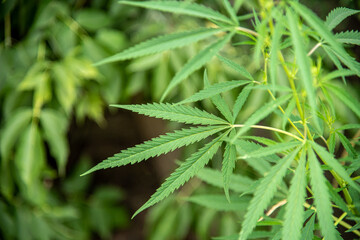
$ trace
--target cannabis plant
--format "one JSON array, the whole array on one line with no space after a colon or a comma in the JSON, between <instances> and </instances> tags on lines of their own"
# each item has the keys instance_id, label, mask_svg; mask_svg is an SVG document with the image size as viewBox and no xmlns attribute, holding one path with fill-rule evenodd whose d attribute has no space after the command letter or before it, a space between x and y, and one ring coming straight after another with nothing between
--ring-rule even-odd
<instances>
[{"instance_id":1,"label":"cannabis plant","mask_svg":"<svg viewBox=\"0 0 360 240\"><path fill-rule=\"evenodd\" d=\"M135 58L189 45L204 39L215 38L213 42L192 57L174 76L164 92L159 103L112 106L152 117L193 125L158 137L120 152L100 163L85 173L86 174L102 169L134 164L208 138L200 148L184 161L180 165L141 208L135 212L134 216L163 200L196 175L205 182L222 188L229 204L238 204L231 210L240 214L241 226L239 234L222 239L243 239L264 237L288 239L313 239L322 236L328 240L342 238L336 226L341 225L359 237L360 190L358 172L360 160L358 148L360 105L355 92L346 82L351 75L355 80L360 74L360 65L345 48L353 44L360 45L360 32L354 31L333 33L334 28L346 18L360 11L346 8L337 8L331 11L324 22L299 1L260 1L259 10L242 16L236 16L242 1L235 1L233 7L228 0L223 0L224 14L196 3L177 1L120 1L121 4L202 18L211 23L212 28L201 28L165 35L143 42L98 63L98 65ZM215 57L224 65L236 71L240 80L212 81L217 76L208 76L206 69L203 76L203 88L190 97L174 103L165 102L170 93ZM220 52L229 43L240 49L253 48L253 64L243 67L237 63L241 56L226 56ZM268 95L248 117L242 117L252 107L246 102L254 91ZM205 167L221 148L223 153L221 170ZM197 196L197 201L204 205L213 206L220 205L216 199ZM210 101L218 109L218 114L205 111L200 103ZM265 130L267 138L254 135L256 129ZM253 27L245 27L250 17ZM246 195L252 195L250 202ZM195 203L196 196L190 198ZM241 171L245 167L249 171Z\"/></svg>"}]
</instances>

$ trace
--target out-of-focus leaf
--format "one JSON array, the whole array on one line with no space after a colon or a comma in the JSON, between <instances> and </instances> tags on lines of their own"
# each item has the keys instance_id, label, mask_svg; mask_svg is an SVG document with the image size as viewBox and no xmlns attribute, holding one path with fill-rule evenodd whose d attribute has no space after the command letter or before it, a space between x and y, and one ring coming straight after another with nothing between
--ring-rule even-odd
<instances>
[{"instance_id":1,"label":"out-of-focus leaf","mask_svg":"<svg viewBox=\"0 0 360 240\"><path fill-rule=\"evenodd\" d=\"M56 160L58 166L59 172L62 176L65 172L65 167L67 162L67 158L69 153L69 147L67 141L66 135L67 131L67 119L62 114L51 109L44 109L41 113L40 119L43 129L43 133L46 139L49 144L51 154L53 155Z\"/></svg>"},{"instance_id":2,"label":"out-of-focus leaf","mask_svg":"<svg viewBox=\"0 0 360 240\"><path fill-rule=\"evenodd\" d=\"M32 116L32 110L30 109L18 109L6 122L4 128L1 133L1 144L0 142L1 149L1 153L2 161L7 162L10 156L11 151L17 140L23 132L26 126L30 123Z\"/></svg>"},{"instance_id":3,"label":"out-of-focus leaf","mask_svg":"<svg viewBox=\"0 0 360 240\"><path fill-rule=\"evenodd\" d=\"M90 31L95 31L99 29L105 28L111 24L111 20L109 16L104 12L100 10L96 9L92 9L86 8L88 9L82 9L78 11L75 17L75 20L83 27L87 30Z\"/></svg>"}]
</instances>

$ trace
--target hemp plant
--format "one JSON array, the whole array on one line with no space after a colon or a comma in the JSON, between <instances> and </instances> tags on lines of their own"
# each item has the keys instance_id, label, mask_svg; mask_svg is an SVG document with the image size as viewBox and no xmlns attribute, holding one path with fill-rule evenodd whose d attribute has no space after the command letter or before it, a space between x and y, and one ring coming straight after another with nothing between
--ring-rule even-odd
<instances>
[{"instance_id":1,"label":"hemp plant","mask_svg":"<svg viewBox=\"0 0 360 240\"><path fill-rule=\"evenodd\" d=\"M298 1L283 0L277 1L260 1L260 9L244 16L236 16L242 1L236 1L233 7L228 0L223 0L224 14L199 4L179 1L120 1L121 4L202 18L212 23L213 28L202 28L156 37L103 60L99 65L143 56L181 47L215 36L216 40L191 58L175 75L166 89L159 103L112 106L145 115L195 126L171 132L125 150L103 161L84 174L103 169L137 163L184 146L210 138L202 147L182 162L149 199L132 217L163 200L196 175L204 181L223 188L224 194L229 203L243 203L234 213L240 213L239 234L222 239L246 239L257 236L287 239L313 239L322 236L327 240L341 239L341 233L336 229L339 224L360 237L360 204L359 166L360 162L358 146L359 132L360 104L346 81L349 76L360 77L360 65L345 48L350 45L360 45L360 32L352 31L333 33L334 28L346 18L360 11L341 7L333 9L324 21ZM163 102L170 93L192 74L215 57L228 67L237 72L240 80L222 81L211 84L205 69L204 73L204 88L188 98L176 103ZM237 58L229 59L219 51L240 37L247 40L233 44L235 48L252 47L255 64L250 70L236 63ZM270 97L243 122L238 122L242 113L246 110L248 97L255 90L261 90ZM188 104L208 100L219 110L217 115ZM221 170L205 167L220 149L223 149ZM251 135L253 129L262 129L270 133L268 138ZM236 170L247 166L254 173L248 174ZM238 92L232 103L225 96L230 93ZM244 27L247 18L252 18L253 28ZM266 126L272 116L278 120ZM264 231L263 226L271 226L272 231ZM251 202L242 196L251 194ZM248 185L248 189L240 188L239 184Z\"/></svg>"}]
</instances>

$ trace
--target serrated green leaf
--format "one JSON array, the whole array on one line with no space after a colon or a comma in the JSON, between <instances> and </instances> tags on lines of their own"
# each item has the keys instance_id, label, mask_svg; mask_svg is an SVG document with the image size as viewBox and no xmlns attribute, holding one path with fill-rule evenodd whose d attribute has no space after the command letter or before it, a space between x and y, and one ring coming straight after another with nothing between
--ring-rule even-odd
<instances>
[{"instance_id":1,"label":"serrated green leaf","mask_svg":"<svg viewBox=\"0 0 360 240\"><path fill-rule=\"evenodd\" d=\"M225 101L223 97L219 95L218 95L211 97L211 99L212 102L224 117L230 122L231 122L232 118L232 114L230 109L228 105ZM204 87L206 88L210 86L210 81L209 83L206 70L205 68L204 75Z\"/></svg>"},{"instance_id":2,"label":"serrated green leaf","mask_svg":"<svg viewBox=\"0 0 360 240\"><path fill-rule=\"evenodd\" d=\"M44 130L43 132L46 139L49 145L51 154L55 158L61 175L65 173L65 167L67 162L67 158L69 153L69 148L66 136L67 132L66 130L67 120L62 114L53 110L47 109L43 109L40 116L40 121L42 126Z\"/></svg>"},{"instance_id":3,"label":"serrated green leaf","mask_svg":"<svg viewBox=\"0 0 360 240\"><path fill-rule=\"evenodd\" d=\"M0 144L1 150L1 156L3 161L5 162L9 159L11 151L17 140L18 139L25 128L30 122L32 117L32 110L30 109L19 109L19 110L13 113L5 123L4 129L2 130L1 135L1 140Z\"/></svg>"},{"instance_id":4,"label":"serrated green leaf","mask_svg":"<svg viewBox=\"0 0 360 240\"><path fill-rule=\"evenodd\" d=\"M186 146L193 143L201 140L222 130L226 129L226 127L216 126L204 126L206 127L201 127L178 130L173 133L169 133L145 142L134 147L126 149L115 155L103 161L83 174L81 175L85 175L100 169L104 169L114 167L123 166L129 164L133 164L147 159L153 157L163 154L167 153L183 146Z\"/></svg>"},{"instance_id":5,"label":"serrated green leaf","mask_svg":"<svg viewBox=\"0 0 360 240\"><path fill-rule=\"evenodd\" d=\"M230 90L248 83L250 82L246 80L232 80L234 81L230 81L218 83L212 85L196 93L192 96L176 104L182 104L194 102L202 100L208 98L210 98L216 95Z\"/></svg>"},{"instance_id":6,"label":"serrated green leaf","mask_svg":"<svg viewBox=\"0 0 360 240\"><path fill-rule=\"evenodd\" d=\"M157 203L165 198L169 195L174 191L180 187L192 177L197 174L197 172L205 166L217 151L221 144L223 138L228 132L224 133L212 141L196 152L183 162L165 181L142 207L136 211L132 218L147 208Z\"/></svg>"},{"instance_id":7,"label":"serrated green leaf","mask_svg":"<svg viewBox=\"0 0 360 240\"><path fill-rule=\"evenodd\" d=\"M238 24L238 20L235 10L231 5L229 1L230 0L223 0L223 5L225 6L226 10L231 18L234 24Z\"/></svg>"},{"instance_id":8,"label":"serrated green leaf","mask_svg":"<svg viewBox=\"0 0 360 240\"><path fill-rule=\"evenodd\" d=\"M191 31L183 32L179 33L175 33L161 36L142 42L136 45L110 57L106 58L95 64L96 65L100 65L117 61L120 61L143 56L153 54L172 49L181 47L193 43L211 36L224 30L221 29L207 28L201 28Z\"/></svg>"},{"instance_id":9,"label":"serrated green leaf","mask_svg":"<svg viewBox=\"0 0 360 240\"><path fill-rule=\"evenodd\" d=\"M330 84L325 84L326 88L328 89L334 94L347 106L360 118L360 102L354 97L350 96L348 92L341 88Z\"/></svg>"},{"instance_id":10,"label":"serrated green leaf","mask_svg":"<svg viewBox=\"0 0 360 240\"><path fill-rule=\"evenodd\" d=\"M333 154L334 154L335 150L336 142L336 137L335 133L331 133L327 142L328 142L329 150L330 153Z\"/></svg>"},{"instance_id":11,"label":"serrated green leaf","mask_svg":"<svg viewBox=\"0 0 360 240\"><path fill-rule=\"evenodd\" d=\"M220 211L234 211L238 212L241 211L245 211L247 206L248 206L250 199L249 197L245 197L231 196L231 201L228 201L226 197L223 195L217 194L219 195L194 195L185 199L188 201L201 205L201 206L213 209Z\"/></svg>"},{"instance_id":12,"label":"serrated green leaf","mask_svg":"<svg viewBox=\"0 0 360 240\"><path fill-rule=\"evenodd\" d=\"M360 129L360 124L346 124L336 129L336 130L340 130L355 129Z\"/></svg>"},{"instance_id":13,"label":"serrated green leaf","mask_svg":"<svg viewBox=\"0 0 360 240\"><path fill-rule=\"evenodd\" d=\"M329 73L322 78L322 81L325 82L330 80L335 79L339 77L343 77L356 75L357 74L352 71L347 69L339 69L341 70L336 70Z\"/></svg>"},{"instance_id":14,"label":"serrated green leaf","mask_svg":"<svg viewBox=\"0 0 360 240\"><path fill-rule=\"evenodd\" d=\"M298 12L321 37L331 46L331 50L335 53L346 66L355 72L360 77L360 64L355 61L345 50L341 45L336 39L335 37L322 21L312 12L309 9L297 2L291 2L292 7Z\"/></svg>"},{"instance_id":15,"label":"serrated green leaf","mask_svg":"<svg viewBox=\"0 0 360 240\"><path fill-rule=\"evenodd\" d=\"M239 156L244 159L247 158L258 158L270 155L288 150L289 150L298 146L302 143L298 141L294 142L290 142L278 143L277 144L266 147L262 147L254 151L252 151L245 154L247 155Z\"/></svg>"},{"instance_id":16,"label":"serrated green leaf","mask_svg":"<svg viewBox=\"0 0 360 240\"><path fill-rule=\"evenodd\" d=\"M339 42L349 44L360 45L360 32L352 30L350 31L340 32L335 34L335 37Z\"/></svg>"},{"instance_id":17,"label":"serrated green leaf","mask_svg":"<svg viewBox=\"0 0 360 240\"><path fill-rule=\"evenodd\" d=\"M336 132L336 133L339 137L340 141L349 155L351 157L355 159L357 157L357 153L356 151L348 139L340 132Z\"/></svg>"},{"instance_id":18,"label":"serrated green leaf","mask_svg":"<svg viewBox=\"0 0 360 240\"><path fill-rule=\"evenodd\" d=\"M214 10L198 4L188 2L174 1L120 1L119 3L133 6L140 7L157 10L174 13L177 14L181 14L188 15L201 18L217 20L225 23L232 24L231 20L225 16Z\"/></svg>"},{"instance_id":19,"label":"serrated green leaf","mask_svg":"<svg viewBox=\"0 0 360 240\"><path fill-rule=\"evenodd\" d=\"M293 44L295 52L296 61L298 65L301 78L300 78L306 92L307 99L311 109L312 118L314 119L314 125L317 130L321 129L320 128L319 120L316 113L317 111L317 104L316 89L313 83L313 77L311 71L311 67L309 59L307 55L303 38L302 39L301 33L298 27L298 20L296 16L292 10L288 9L287 12L287 17L289 24L289 29L291 33L291 37Z\"/></svg>"},{"instance_id":20,"label":"serrated green leaf","mask_svg":"<svg viewBox=\"0 0 360 240\"><path fill-rule=\"evenodd\" d=\"M230 202L229 188L231 177L232 174L235 167L236 157L236 149L234 145L227 143L225 148L222 165L223 182L225 195L228 201Z\"/></svg>"},{"instance_id":21,"label":"serrated green leaf","mask_svg":"<svg viewBox=\"0 0 360 240\"><path fill-rule=\"evenodd\" d=\"M200 68L204 65L209 61L210 61L212 57L216 55L218 51L220 51L231 38L233 35L233 33L229 33L221 39L202 50L196 55L187 62L176 74L165 91L160 101L164 100L164 99L173 88L184 80L191 74Z\"/></svg>"},{"instance_id":22,"label":"serrated green leaf","mask_svg":"<svg viewBox=\"0 0 360 240\"><path fill-rule=\"evenodd\" d=\"M336 231L334 227L334 224L332 220L332 211L330 198L326 184L327 179L325 177L318 161L313 150L310 147L308 150L308 159L310 171L310 180L312 189L314 196L314 200L317 211L316 211L320 226L321 232L326 239L331 240L336 240Z\"/></svg>"},{"instance_id":23,"label":"serrated green leaf","mask_svg":"<svg viewBox=\"0 0 360 240\"><path fill-rule=\"evenodd\" d=\"M234 105L233 110L233 118L232 123L235 123L237 117L239 113L247 99L249 95L252 90L253 84L248 84L250 85L245 86L240 93L237 98Z\"/></svg>"},{"instance_id":24,"label":"serrated green leaf","mask_svg":"<svg viewBox=\"0 0 360 240\"><path fill-rule=\"evenodd\" d=\"M343 7L339 7L334 9L327 15L325 24L328 28L330 30L334 29L335 27L345 19L350 16L360 12L359 10L355 10Z\"/></svg>"},{"instance_id":25,"label":"serrated green leaf","mask_svg":"<svg viewBox=\"0 0 360 240\"><path fill-rule=\"evenodd\" d=\"M184 105L175 105L167 103L148 103L150 104L132 105L111 105L111 106L128 110L148 116L158 118L184 123L194 124L209 125L223 124L227 125L228 123L224 120L214 115L196 108Z\"/></svg>"},{"instance_id":26,"label":"serrated green leaf","mask_svg":"<svg viewBox=\"0 0 360 240\"><path fill-rule=\"evenodd\" d=\"M259 218L263 215L263 212L273 197L276 191L278 185L286 173L287 169L291 164L299 150L299 148L290 154L280 160L276 165L272 167L269 173L262 179L260 184L257 188L251 201L244 219L241 230L239 240L244 240L248 238L248 237L255 227Z\"/></svg>"},{"instance_id":27,"label":"serrated green leaf","mask_svg":"<svg viewBox=\"0 0 360 240\"><path fill-rule=\"evenodd\" d=\"M332 202L334 202L341 210L345 212L350 216L352 216L353 215L350 210L349 208L341 196L339 195L331 184L330 182L326 181L326 182L329 192Z\"/></svg>"},{"instance_id":28,"label":"serrated green leaf","mask_svg":"<svg viewBox=\"0 0 360 240\"><path fill-rule=\"evenodd\" d=\"M231 139L231 142L235 141L236 138L247 131L251 128L251 125L255 124L260 121L275 110L277 107L284 103L289 99L291 95L285 95L280 97L274 101L270 101L260 108L246 120L243 127L237 132L236 136Z\"/></svg>"},{"instance_id":29,"label":"serrated green leaf","mask_svg":"<svg viewBox=\"0 0 360 240\"><path fill-rule=\"evenodd\" d=\"M336 54L334 54L333 50L329 47L325 45L322 46L327 55L329 56L331 60L335 65L339 71L345 70L344 69L340 61L337 57ZM345 84L346 84L345 77L343 76L341 76L344 83ZM356 75L356 74L357 73L353 74Z\"/></svg>"},{"instance_id":30,"label":"serrated green leaf","mask_svg":"<svg viewBox=\"0 0 360 240\"><path fill-rule=\"evenodd\" d=\"M218 54L217 56L219 59L220 60L228 66L233 69L239 73L243 76L249 79L254 81L254 79L248 71L243 67L239 65L233 61L229 59Z\"/></svg>"},{"instance_id":31,"label":"serrated green leaf","mask_svg":"<svg viewBox=\"0 0 360 240\"><path fill-rule=\"evenodd\" d=\"M307 222L304 228L303 229L301 237L302 240L313 240L314 232L315 218L315 214L313 214L309 220Z\"/></svg>"},{"instance_id":32,"label":"serrated green leaf","mask_svg":"<svg viewBox=\"0 0 360 240\"><path fill-rule=\"evenodd\" d=\"M282 233L283 239L291 239L296 240L301 239L301 230L303 225L304 217L304 209L303 205L305 201L305 197L306 191L305 192L306 182L305 154L303 153L300 158L298 166L295 171L294 177L292 179L286 206L283 229Z\"/></svg>"},{"instance_id":33,"label":"serrated green leaf","mask_svg":"<svg viewBox=\"0 0 360 240\"><path fill-rule=\"evenodd\" d=\"M339 176L351 186L360 192L360 186L352 180L342 165L334 158L332 154L331 154L322 147L316 143L314 142L310 142L312 146L316 152L320 157L326 165L330 166Z\"/></svg>"},{"instance_id":34,"label":"serrated green leaf","mask_svg":"<svg viewBox=\"0 0 360 240\"><path fill-rule=\"evenodd\" d=\"M248 158L244 159L247 163L248 164L257 171L263 176L271 169L271 164L270 166L269 160L273 160L272 157L275 156L277 161L278 160L280 159L275 155L271 155L269 156L263 157L259 159L260 158ZM233 143L236 147L237 151L240 155L245 155L249 152L255 151L261 148L262 148L262 146L253 142L246 141L242 140L237 140Z\"/></svg>"},{"instance_id":35,"label":"serrated green leaf","mask_svg":"<svg viewBox=\"0 0 360 240\"><path fill-rule=\"evenodd\" d=\"M197 177L198 177L203 181L211 185L216 187L223 188L224 184L223 183L223 177L221 172L217 170L215 170L208 168L203 168L197 173ZM245 176L237 174L232 174L230 177L229 185L229 189L235 192L240 193L250 190L250 187L254 184L254 180L251 179Z\"/></svg>"}]
</instances>

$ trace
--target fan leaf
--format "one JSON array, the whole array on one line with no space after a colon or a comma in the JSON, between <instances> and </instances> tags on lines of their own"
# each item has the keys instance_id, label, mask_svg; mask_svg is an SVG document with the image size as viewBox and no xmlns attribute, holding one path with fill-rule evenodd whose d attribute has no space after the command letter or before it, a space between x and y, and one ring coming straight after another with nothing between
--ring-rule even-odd
<instances>
[{"instance_id":1,"label":"fan leaf","mask_svg":"<svg viewBox=\"0 0 360 240\"><path fill-rule=\"evenodd\" d=\"M314 196L315 205L317 209L317 218L318 218L321 231L325 239L332 240L336 240L336 231L334 227L334 224L332 220L332 211L330 198L327 187L326 182L327 181L324 175L320 165L315 155L315 154L310 147L308 150L308 159L310 171L310 177L312 189Z\"/></svg>"},{"instance_id":2,"label":"fan leaf","mask_svg":"<svg viewBox=\"0 0 360 240\"><path fill-rule=\"evenodd\" d=\"M238 137L245 132L251 128L251 125L255 124L260 121L275 110L278 106L286 102L292 95L285 95L280 97L274 101L269 102L260 108L245 121L244 125L231 140L233 142Z\"/></svg>"},{"instance_id":3,"label":"fan leaf","mask_svg":"<svg viewBox=\"0 0 360 240\"><path fill-rule=\"evenodd\" d=\"M300 239L301 235L301 230L303 225L304 217L304 210L303 203L305 202L305 198L306 190L305 192L306 182L305 154L302 154L300 158L298 167L296 169L295 174L291 182L291 184L288 197L288 201L286 206L286 210L284 218L284 224L282 233L283 239L291 239L296 240Z\"/></svg>"},{"instance_id":4,"label":"fan leaf","mask_svg":"<svg viewBox=\"0 0 360 240\"><path fill-rule=\"evenodd\" d=\"M224 117L230 122L232 121L232 114L230 109L228 105L224 99L221 95L217 95L210 98L212 102ZM210 86L211 86L209 81L208 80L206 69L205 68L204 75L204 87L206 88Z\"/></svg>"},{"instance_id":5,"label":"fan leaf","mask_svg":"<svg viewBox=\"0 0 360 240\"><path fill-rule=\"evenodd\" d=\"M240 93L237 98L234 105L233 110L233 116L232 123L235 123L237 117L239 113L247 99L249 95L252 90L253 84L248 84L250 85L245 86Z\"/></svg>"},{"instance_id":6,"label":"fan leaf","mask_svg":"<svg viewBox=\"0 0 360 240\"><path fill-rule=\"evenodd\" d=\"M334 94L348 107L360 118L360 102L355 98L348 94L350 93L341 88L330 84L326 84L325 86Z\"/></svg>"},{"instance_id":7,"label":"fan leaf","mask_svg":"<svg viewBox=\"0 0 360 240\"><path fill-rule=\"evenodd\" d=\"M201 127L178 130L173 133L169 133L158 137L135 146L136 147L129 148L105 160L94 167L82 175L85 175L98 170L103 169L122 166L129 164L133 164L147 159L153 157L165 154L176 149L199 141L222 130L226 129L226 127L216 126L204 126L206 127Z\"/></svg>"},{"instance_id":8,"label":"fan leaf","mask_svg":"<svg viewBox=\"0 0 360 240\"><path fill-rule=\"evenodd\" d=\"M358 45L360 46L360 32L352 30L350 31L340 32L336 34L335 33L335 38L340 42L342 43Z\"/></svg>"},{"instance_id":9,"label":"fan leaf","mask_svg":"<svg viewBox=\"0 0 360 240\"><path fill-rule=\"evenodd\" d=\"M297 18L295 14L294 14L292 10L288 9L287 17L289 24L289 29L291 33L291 37L293 44L295 52L296 61L298 65L301 77L301 80L306 91L306 95L308 100L308 102L311 108L311 113L314 120L315 126L318 130L320 125L319 120L316 113L317 109L316 99L316 88L313 83L313 75L312 77L310 62L305 49L305 45L299 29L297 23Z\"/></svg>"},{"instance_id":10,"label":"fan leaf","mask_svg":"<svg viewBox=\"0 0 360 240\"><path fill-rule=\"evenodd\" d=\"M212 168L203 168L198 172L197 177L201 179L203 181L211 185L216 187L223 188L224 185L223 180L223 175L220 171L211 169ZM233 191L238 193L242 193L251 189L249 189L255 182L255 181L245 176L240 175L236 174L232 174L230 177L229 185L229 189Z\"/></svg>"},{"instance_id":11,"label":"fan leaf","mask_svg":"<svg viewBox=\"0 0 360 240\"><path fill-rule=\"evenodd\" d=\"M263 214L263 212L270 202L276 191L278 183L279 184L286 173L287 169L291 164L297 153L300 150L298 149L280 160L276 165L272 167L270 171L261 181L260 185L257 187L253 197L248 208L245 218L242 224L242 231L241 229L239 240L243 240L247 239L250 234L256 226L258 220Z\"/></svg>"},{"instance_id":12,"label":"fan leaf","mask_svg":"<svg viewBox=\"0 0 360 240\"><path fill-rule=\"evenodd\" d=\"M304 6L297 2L291 2L292 7L306 20L309 24L331 47L331 49L347 67L354 71L360 77L360 64L353 59L345 50L341 44L337 41L335 37L322 21L322 20L317 17L314 13Z\"/></svg>"},{"instance_id":13,"label":"fan leaf","mask_svg":"<svg viewBox=\"0 0 360 240\"><path fill-rule=\"evenodd\" d=\"M211 36L224 30L220 29L206 28L202 28L191 31L177 33L161 36L145 41L123 51L110 57L104 59L95 65L100 65L117 61L120 61L143 56L160 52L184 46L198 41Z\"/></svg>"},{"instance_id":14,"label":"fan leaf","mask_svg":"<svg viewBox=\"0 0 360 240\"><path fill-rule=\"evenodd\" d=\"M219 59L220 60L228 66L242 75L250 80L253 80L254 82L254 79L248 71L243 67L239 65L233 61L229 59L218 54L217 56Z\"/></svg>"},{"instance_id":15,"label":"fan leaf","mask_svg":"<svg viewBox=\"0 0 360 240\"><path fill-rule=\"evenodd\" d=\"M327 15L325 25L329 28L327 29L331 30L333 29L345 19L350 16L356 14L360 12L359 10L355 10L343 7L339 7L334 9Z\"/></svg>"},{"instance_id":16,"label":"fan leaf","mask_svg":"<svg viewBox=\"0 0 360 240\"><path fill-rule=\"evenodd\" d=\"M224 137L229 132L227 131L209 143L192 155L181 164L165 181L142 207L136 211L132 218L144 210L152 206L165 198L173 192L180 187L192 177L197 174L197 172L205 166L217 151L221 144Z\"/></svg>"},{"instance_id":17,"label":"fan leaf","mask_svg":"<svg viewBox=\"0 0 360 240\"><path fill-rule=\"evenodd\" d=\"M203 18L211 20L215 20L230 24L233 24L231 20L225 16L214 10L198 4L188 2L174 1L121 1L118 3L122 4L151 9L157 10L179 14L189 15L195 17Z\"/></svg>"},{"instance_id":18,"label":"fan leaf","mask_svg":"<svg viewBox=\"0 0 360 240\"><path fill-rule=\"evenodd\" d=\"M339 176L351 186L359 192L360 192L360 187L357 183L353 181L344 168L333 156L332 154L331 154L322 147L316 143L314 142L310 142L312 146L316 152L320 157L326 165L330 166Z\"/></svg>"},{"instance_id":19,"label":"fan leaf","mask_svg":"<svg viewBox=\"0 0 360 240\"><path fill-rule=\"evenodd\" d=\"M226 121L214 115L196 108L188 106L182 105L175 105L167 103L148 103L150 104L130 105L111 105L111 106L128 110L148 116L158 118L184 123L195 124L207 125L228 124Z\"/></svg>"},{"instance_id":20,"label":"fan leaf","mask_svg":"<svg viewBox=\"0 0 360 240\"><path fill-rule=\"evenodd\" d=\"M243 156L240 157L243 158L257 158L270 155L288 150L300 145L302 143L298 141L294 142L290 142L278 143L277 144L266 147L262 147L254 151L250 152Z\"/></svg>"},{"instance_id":21,"label":"fan leaf","mask_svg":"<svg viewBox=\"0 0 360 240\"><path fill-rule=\"evenodd\" d=\"M164 99L173 88L184 80L190 75L211 60L211 58L217 54L225 45L230 40L234 33L230 33L221 39L202 50L196 55L187 62L176 74L165 91L161 99L162 102Z\"/></svg>"},{"instance_id":22,"label":"fan leaf","mask_svg":"<svg viewBox=\"0 0 360 240\"><path fill-rule=\"evenodd\" d=\"M202 100L208 98L210 98L216 95L230 90L248 83L250 82L246 80L232 80L234 81L230 81L218 83L212 85L196 93L192 96L176 104L182 104L194 102Z\"/></svg>"},{"instance_id":23,"label":"fan leaf","mask_svg":"<svg viewBox=\"0 0 360 240\"><path fill-rule=\"evenodd\" d=\"M229 187L232 174L235 167L236 157L236 149L234 145L227 143L225 148L222 166L223 182L224 190L226 197L229 202L231 202L229 192Z\"/></svg>"}]
</instances>

